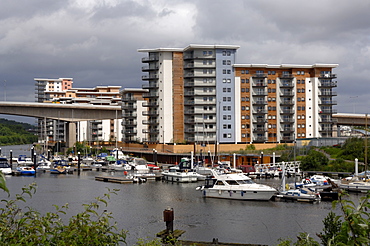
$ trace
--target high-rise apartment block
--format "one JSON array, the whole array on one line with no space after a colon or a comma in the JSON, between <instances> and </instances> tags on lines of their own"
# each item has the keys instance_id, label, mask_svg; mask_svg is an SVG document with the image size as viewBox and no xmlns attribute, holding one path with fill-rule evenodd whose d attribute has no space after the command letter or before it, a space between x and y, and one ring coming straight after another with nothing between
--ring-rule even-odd
<instances>
[{"instance_id":1,"label":"high-rise apartment block","mask_svg":"<svg viewBox=\"0 0 370 246\"><path fill-rule=\"evenodd\" d=\"M73 88L73 78L45 79L35 78L36 98L36 102L45 103L78 104L107 105L121 105L121 96L120 92L121 86L97 86L93 88ZM122 123L121 125L122 119L112 119L108 120L104 120L82 121L78 123L76 134L78 141L93 142L97 143L108 142L121 141L122 137L121 131ZM38 130L39 142L58 143L65 142L67 129L64 121L56 119L38 119Z\"/></svg>"},{"instance_id":2,"label":"high-rise apartment block","mask_svg":"<svg viewBox=\"0 0 370 246\"><path fill-rule=\"evenodd\" d=\"M184 48L171 48L141 49L137 51L148 53L141 61L146 65L141 68L146 74L141 77L146 83L142 88L149 90L142 95L147 101L145 105L147 109L142 113L149 118L144 122L147 126L145 141L155 143L174 143L178 142L209 143L239 143L292 142L297 138L331 137L333 133L332 113L336 113L333 107L336 103L332 97L337 95L333 90L337 85L335 80L336 76L331 70L339 65L335 64L293 65L239 64L235 63L238 46L232 45L190 45Z\"/></svg>"}]
</instances>

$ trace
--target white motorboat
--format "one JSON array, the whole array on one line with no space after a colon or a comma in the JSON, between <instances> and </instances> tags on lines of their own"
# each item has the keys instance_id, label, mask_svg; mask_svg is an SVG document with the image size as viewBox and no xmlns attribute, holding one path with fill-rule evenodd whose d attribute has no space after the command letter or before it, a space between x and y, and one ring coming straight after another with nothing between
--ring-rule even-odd
<instances>
[{"instance_id":1,"label":"white motorboat","mask_svg":"<svg viewBox=\"0 0 370 246\"><path fill-rule=\"evenodd\" d=\"M40 171L42 172L48 170L50 170L51 166L52 168L52 163L46 159L41 159L37 164L36 171Z\"/></svg>"},{"instance_id":2,"label":"white motorboat","mask_svg":"<svg viewBox=\"0 0 370 246\"><path fill-rule=\"evenodd\" d=\"M189 159L187 158L182 158L178 166L175 166L171 167L163 172L162 173L163 176L166 181L177 182L181 183L188 182L194 182L198 181L198 174L191 169L191 163Z\"/></svg>"},{"instance_id":3,"label":"white motorboat","mask_svg":"<svg viewBox=\"0 0 370 246\"><path fill-rule=\"evenodd\" d=\"M354 192L362 192L364 193L370 191L370 182L366 181L359 180L357 181L352 181L348 183L343 183L339 185L339 188Z\"/></svg>"},{"instance_id":4,"label":"white motorboat","mask_svg":"<svg viewBox=\"0 0 370 246\"><path fill-rule=\"evenodd\" d=\"M141 158L135 158L130 162L129 163L132 167L133 165L134 170L137 173L149 173L149 168L145 159Z\"/></svg>"},{"instance_id":5,"label":"white motorboat","mask_svg":"<svg viewBox=\"0 0 370 246\"><path fill-rule=\"evenodd\" d=\"M30 157L26 157L26 155L19 155L17 162L18 166L30 166L34 165L34 164L31 158Z\"/></svg>"},{"instance_id":6,"label":"white motorboat","mask_svg":"<svg viewBox=\"0 0 370 246\"><path fill-rule=\"evenodd\" d=\"M3 174L7 175L12 174L12 169L9 163L8 162L7 158L3 157L0 157L0 170Z\"/></svg>"},{"instance_id":7,"label":"white motorboat","mask_svg":"<svg viewBox=\"0 0 370 246\"><path fill-rule=\"evenodd\" d=\"M213 171L213 178L206 179L206 184L203 186L197 187L197 190L201 190L204 197L221 198L225 199L248 200L270 200L277 191L276 189L271 187L267 185L259 184L255 183L252 179L245 175L237 173L231 173L219 174L215 171Z\"/></svg>"}]
</instances>

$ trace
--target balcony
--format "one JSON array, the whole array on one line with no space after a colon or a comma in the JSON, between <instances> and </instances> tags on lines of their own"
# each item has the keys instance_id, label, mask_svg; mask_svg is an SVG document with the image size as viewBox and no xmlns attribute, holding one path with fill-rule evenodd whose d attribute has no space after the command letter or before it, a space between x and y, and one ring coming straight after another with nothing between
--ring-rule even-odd
<instances>
[{"instance_id":1,"label":"balcony","mask_svg":"<svg viewBox=\"0 0 370 246\"><path fill-rule=\"evenodd\" d=\"M132 101L136 101L137 100L133 97L131 96L125 96L124 98L123 96L121 100L124 102Z\"/></svg>"},{"instance_id":2,"label":"balcony","mask_svg":"<svg viewBox=\"0 0 370 246\"><path fill-rule=\"evenodd\" d=\"M295 141L295 140L293 136L283 136L281 139L282 142L291 142Z\"/></svg>"},{"instance_id":3,"label":"balcony","mask_svg":"<svg viewBox=\"0 0 370 246\"><path fill-rule=\"evenodd\" d=\"M267 83L265 82L256 82L252 83L252 86L255 87L266 87L267 85Z\"/></svg>"},{"instance_id":4,"label":"balcony","mask_svg":"<svg viewBox=\"0 0 370 246\"><path fill-rule=\"evenodd\" d=\"M295 120L291 117L283 117L285 118L281 118L280 122L283 123L293 123L294 121Z\"/></svg>"},{"instance_id":5,"label":"balcony","mask_svg":"<svg viewBox=\"0 0 370 246\"><path fill-rule=\"evenodd\" d=\"M267 91L254 91L252 94L252 96L267 96L267 94L268 96Z\"/></svg>"},{"instance_id":6,"label":"balcony","mask_svg":"<svg viewBox=\"0 0 370 246\"><path fill-rule=\"evenodd\" d=\"M318 95L321 96L337 96L337 92L335 91L327 91L323 92L320 94Z\"/></svg>"},{"instance_id":7,"label":"balcony","mask_svg":"<svg viewBox=\"0 0 370 246\"><path fill-rule=\"evenodd\" d=\"M321 117L320 121L318 122L323 123L333 123L333 120L330 118L325 117Z\"/></svg>"},{"instance_id":8,"label":"balcony","mask_svg":"<svg viewBox=\"0 0 370 246\"><path fill-rule=\"evenodd\" d=\"M286 79L293 79L294 77L294 75L290 73L288 74L281 74L280 73L279 78Z\"/></svg>"},{"instance_id":9,"label":"balcony","mask_svg":"<svg viewBox=\"0 0 370 246\"><path fill-rule=\"evenodd\" d=\"M143 66L142 69L143 72L154 71L152 70L157 70L160 68L157 66Z\"/></svg>"},{"instance_id":10,"label":"balcony","mask_svg":"<svg viewBox=\"0 0 370 246\"><path fill-rule=\"evenodd\" d=\"M318 113L323 114L336 114L337 113L337 109L323 109Z\"/></svg>"},{"instance_id":11,"label":"balcony","mask_svg":"<svg viewBox=\"0 0 370 246\"><path fill-rule=\"evenodd\" d=\"M321 79L330 79L337 78L337 75L332 73L329 73L325 74L320 74L319 77Z\"/></svg>"},{"instance_id":12,"label":"balcony","mask_svg":"<svg viewBox=\"0 0 370 246\"><path fill-rule=\"evenodd\" d=\"M158 111L152 110L148 110L150 111L143 111L142 114L144 116L158 116Z\"/></svg>"},{"instance_id":13,"label":"balcony","mask_svg":"<svg viewBox=\"0 0 370 246\"><path fill-rule=\"evenodd\" d=\"M158 125L159 124L158 121L154 120L144 120L143 119L142 124L147 125Z\"/></svg>"},{"instance_id":14,"label":"balcony","mask_svg":"<svg viewBox=\"0 0 370 246\"><path fill-rule=\"evenodd\" d=\"M321 87L329 87L327 88L337 87L337 81L327 81L319 83L318 87L320 88Z\"/></svg>"},{"instance_id":15,"label":"balcony","mask_svg":"<svg viewBox=\"0 0 370 246\"><path fill-rule=\"evenodd\" d=\"M252 77L257 78L263 78L267 77L267 74L265 73L254 73L256 74L251 74Z\"/></svg>"},{"instance_id":16,"label":"balcony","mask_svg":"<svg viewBox=\"0 0 370 246\"><path fill-rule=\"evenodd\" d=\"M286 105L290 106L294 105L294 100L281 100L280 103L280 105Z\"/></svg>"},{"instance_id":17,"label":"balcony","mask_svg":"<svg viewBox=\"0 0 370 246\"><path fill-rule=\"evenodd\" d=\"M253 119L253 123L266 123L267 121L267 119L263 118L255 118L257 119Z\"/></svg>"},{"instance_id":18,"label":"balcony","mask_svg":"<svg viewBox=\"0 0 370 246\"><path fill-rule=\"evenodd\" d=\"M144 89L147 89L158 88L158 83L148 83L150 84L146 84L142 85L143 90Z\"/></svg>"},{"instance_id":19,"label":"balcony","mask_svg":"<svg viewBox=\"0 0 370 246\"><path fill-rule=\"evenodd\" d=\"M253 105L267 105L267 101L263 100L255 100L257 101L253 101Z\"/></svg>"},{"instance_id":20,"label":"balcony","mask_svg":"<svg viewBox=\"0 0 370 246\"><path fill-rule=\"evenodd\" d=\"M188 128L184 130L186 131L184 132L189 133L194 133L195 132L195 128Z\"/></svg>"},{"instance_id":21,"label":"balcony","mask_svg":"<svg viewBox=\"0 0 370 246\"><path fill-rule=\"evenodd\" d=\"M123 113L122 116L124 118L133 118L137 117L137 116L136 112L131 112L133 113Z\"/></svg>"},{"instance_id":22,"label":"balcony","mask_svg":"<svg viewBox=\"0 0 370 246\"><path fill-rule=\"evenodd\" d=\"M260 136L256 137L253 141L254 142L266 142L267 140L267 138L265 137Z\"/></svg>"},{"instance_id":23,"label":"balcony","mask_svg":"<svg viewBox=\"0 0 370 246\"><path fill-rule=\"evenodd\" d=\"M294 92L292 91L284 91L280 93L280 96L285 97L289 97L294 96Z\"/></svg>"},{"instance_id":24,"label":"balcony","mask_svg":"<svg viewBox=\"0 0 370 246\"><path fill-rule=\"evenodd\" d=\"M158 104L154 102L143 102L142 105L144 107L158 107Z\"/></svg>"},{"instance_id":25,"label":"balcony","mask_svg":"<svg viewBox=\"0 0 370 246\"><path fill-rule=\"evenodd\" d=\"M332 100L321 100L320 102L319 100L319 105L337 105L337 102Z\"/></svg>"},{"instance_id":26,"label":"balcony","mask_svg":"<svg viewBox=\"0 0 370 246\"><path fill-rule=\"evenodd\" d=\"M281 111L280 109L280 114L294 114L295 111L292 109L282 109Z\"/></svg>"},{"instance_id":27,"label":"balcony","mask_svg":"<svg viewBox=\"0 0 370 246\"><path fill-rule=\"evenodd\" d=\"M284 128L280 128L280 132L294 132L294 128L292 127L282 127Z\"/></svg>"},{"instance_id":28,"label":"balcony","mask_svg":"<svg viewBox=\"0 0 370 246\"><path fill-rule=\"evenodd\" d=\"M144 75L142 76L142 80L153 80L158 79L158 75L156 74L152 74L154 75Z\"/></svg>"},{"instance_id":29,"label":"balcony","mask_svg":"<svg viewBox=\"0 0 370 246\"><path fill-rule=\"evenodd\" d=\"M122 134L129 135L136 135L137 134L137 130L126 130L122 132L124 133Z\"/></svg>"},{"instance_id":30,"label":"balcony","mask_svg":"<svg viewBox=\"0 0 370 246\"><path fill-rule=\"evenodd\" d=\"M120 107L124 110L136 110L137 108L137 106L135 105L123 105Z\"/></svg>"},{"instance_id":31,"label":"balcony","mask_svg":"<svg viewBox=\"0 0 370 246\"><path fill-rule=\"evenodd\" d=\"M122 125L127 126L136 126L137 125L137 121L135 120L131 121L126 121L122 122Z\"/></svg>"},{"instance_id":32,"label":"balcony","mask_svg":"<svg viewBox=\"0 0 370 246\"><path fill-rule=\"evenodd\" d=\"M259 109L257 110L253 110L253 112L252 113L256 115L261 114L267 114L267 110L263 109Z\"/></svg>"},{"instance_id":33,"label":"balcony","mask_svg":"<svg viewBox=\"0 0 370 246\"><path fill-rule=\"evenodd\" d=\"M155 92L150 92L152 93L143 93L143 97L145 98L149 98L158 97L159 95L159 94Z\"/></svg>"},{"instance_id":34,"label":"balcony","mask_svg":"<svg viewBox=\"0 0 370 246\"><path fill-rule=\"evenodd\" d=\"M184 100L184 105L194 105L195 103L195 101L193 100L186 100L185 102Z\"/></svg>"},{"instance_id":35,"label":"balcony","mask_svg":"<svg viewBox=\"0 0 370 246\"><path fill-rule=\"evenodd\" d=\"M294 86L293 82L281 82L280 84L280 88L285 88L285 87L289 88L294 87Z\"/></svg>"},{"instance_id":36,"label":"balcony","mask_svg":"<svg viewBox=\"0 0 370 246\"><path fill-rule=\"evenodd\" d=\"M142 62L144 63L149 62L158 61L159 59L159 57L157 56L153 56L149 57L146 57L142 58Z\"/></svg>"},{"instance_id":37,"label":"balcony","mask_svg":"<svg viewBox=\"0 0 370 246\"><path fill-rule=\"evenodd\" d=\"M158 134L159 132L159 130L157 129L144 129L143 128L142 133L153 134Z\"/></svg>"},{"instance_id":38,"label":"balcony","mask_svg":"<svg viewBox=\"0 0 370 246\"><path fill-rule=\"evenodd\" d=\"M254 132L265 132L268 130L264 127L256 127L258 128L254 128L253 131Z\"/></svg>"}]
</instances>

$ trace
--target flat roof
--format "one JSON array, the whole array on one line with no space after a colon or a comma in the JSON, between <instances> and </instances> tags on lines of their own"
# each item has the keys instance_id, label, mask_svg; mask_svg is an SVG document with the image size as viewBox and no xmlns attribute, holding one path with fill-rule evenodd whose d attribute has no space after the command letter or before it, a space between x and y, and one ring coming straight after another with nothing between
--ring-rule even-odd
<instances>
[{"instance_id":1,"label":"flat roof","mask_svg":"<svg viewBox=\"0 0 370 246\"><path fill-rule=\"evenodd\" d=\"M314 64L310 65L294 64L284 64L278 65L260 64L233 64L233 67L241 67L241 68L246 67L250 67L273 68L281 69L288 68L314 68L318 67L329 68L335 68L339 66L338 64Z\"/></svg>"},{"instance_id":2,"label":"flat roof","mask_svg":"<svg viewBox=\"0 0 370 246\"><path fill-rule=\"evenodd\" d=\"M138 52L181 52L193 49L237 49L241 47L237 45L213 45L195 44L190 44L184 48L162 48L144 49L138 49Z\"/></svg>"}]
</instances>

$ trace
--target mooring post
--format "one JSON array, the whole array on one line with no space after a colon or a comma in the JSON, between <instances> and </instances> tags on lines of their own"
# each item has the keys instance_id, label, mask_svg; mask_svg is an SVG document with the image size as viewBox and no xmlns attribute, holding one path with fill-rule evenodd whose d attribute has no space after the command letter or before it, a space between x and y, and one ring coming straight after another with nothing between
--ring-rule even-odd
<instances>
[{"instance_id":1,"label":"mooring post","mask_svg":"<svg viewBox=\"0 0 370 246\"><path fill-rule=\"evenodd\" d=\"M80 152L78 152L78 176L80 176Z\"/></svg>"},{"instance_id":2,"label":"mooring post","mask_svg":"<svg viewBox=\"0 0 370 246\"><path fill-rule=\"evenodd\" d=\"M163 213L164 221L165 223L166 221L166 230L168 234L171 233L173 233L173 229L174 213L173 208L166 208Z\"/></svg>"},{"instance_id":3,"label":"mooring post","mask_svg":"<svg viewBox=\"0 0 370 246\"><path fill-rule=\"evenodd\" d=\"M10 151L10 164L13 169L13 153L11 149Z\"/></svg>"}]
</instances>

